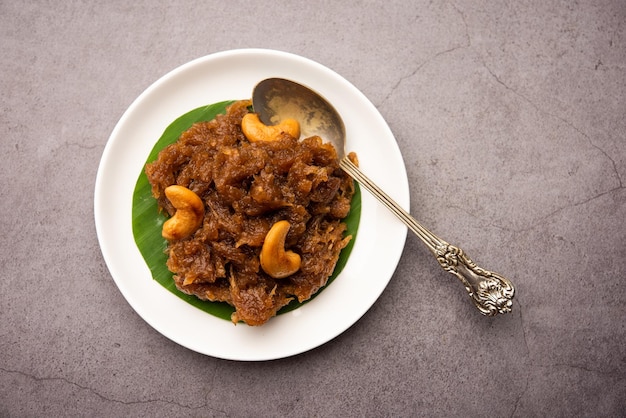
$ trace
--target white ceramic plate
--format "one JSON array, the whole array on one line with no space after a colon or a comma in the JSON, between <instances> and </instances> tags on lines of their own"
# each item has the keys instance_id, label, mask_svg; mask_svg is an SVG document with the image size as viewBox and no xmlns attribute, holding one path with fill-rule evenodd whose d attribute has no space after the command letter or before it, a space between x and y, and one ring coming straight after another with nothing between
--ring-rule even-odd
<instances>
[{"instance_id":1,"label":"white ceramic plate","mask_svg":"<svg viewBox=\"0 0 626 418\"><path fill-rule=\"evenodd\" d=\"M188 304L165 289L153 279L134 241L131 223L132 196L137 178L150 151L167 126L179 116L197 107L225 100L250 98L254 85L265 78L280 77L291 79L313 88L327 98L344 118L347 134L347 150L357 152L362 170L408 210L409 206L408 183L404 164L396 142L387 124L374 106L358 89L332 70L308 59L278 51L254 49L244 49L216 53L190 62L168 73L145 90L126 111L114 129L105 147L96 179L94 207L96 228L102 252L111 274L122 294L139 315L160 333L183 346L203 354L226 359L252 361L276 359L299 354L329 341L350 327L372 306L383 291L394 273L405 243L407 228L362 188L362 210L357 239L347 265L335 281L311 302L291 312L277 316L261 327L237 325L206 313Z\"/></svg>"}]
</instances>

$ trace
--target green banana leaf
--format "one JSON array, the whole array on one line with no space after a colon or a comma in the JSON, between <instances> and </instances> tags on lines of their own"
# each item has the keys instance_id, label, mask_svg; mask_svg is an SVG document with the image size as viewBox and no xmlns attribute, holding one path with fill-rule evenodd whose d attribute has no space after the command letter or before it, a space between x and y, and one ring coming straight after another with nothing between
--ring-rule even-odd
<instances>
[{"instance_id":1,"label":"green banana leaf","mask_svg":"<svg viewBox=\"0 0 626 418\"><path fill-rule=\"evenodd\" d=\"M203 301L194 296L187 295L177 289L172 278L172 273L167 269L166 262L168 257L166 253L167 242L161 235L162 226L167 217L158 210L157 202L151 194L151 187L143 168L134 188L132 212L132 224L134 239L155 280L165 288L188 303L212 315L229 321L234 308L226 303ZM148 156L146 164L156 160L160 151L166 146L177 141L181 134L197 122L213 120L216 115L225 113L227 107L235 101L225 101L195 109L181 116L168 126ZM347 233L353 237L349 244L342 251L333 273L327 282L326 287L338 276L345 266L354 245L360 220L361 208L361 197L359 185L355 183L356 190L351 203L351 210L345 221L347 225ZM295 309L303 304L294 300L278 312L281 314ZM318 294L324 289L319 289Z\"/></svg>"}]
</instances>

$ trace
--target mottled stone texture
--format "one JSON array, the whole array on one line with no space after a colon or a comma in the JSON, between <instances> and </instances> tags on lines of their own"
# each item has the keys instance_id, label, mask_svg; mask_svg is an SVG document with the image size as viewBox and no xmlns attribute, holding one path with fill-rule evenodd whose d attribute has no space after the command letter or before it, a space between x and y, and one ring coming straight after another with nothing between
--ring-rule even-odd
<instances>
[{"instance_id":1,"label":"mottled stone texture","mask_svg":"<svg viewBox=\"0 0 626 418\"><path fill-rule=\"evenodd\" d=\"M2 290L0 294L0 416L506 416L623 416L626 410L626 46L626 5L621 0L555 1L289 1L116 1L0 2L0 156L0 210ZM330 343L296 357L264 363L241 363L210 358L190 351L166 339L139 318L118 291L101 257L93 220L93 194L96 171L106 140L125 109L146 87L169 70L211 52L244 47L282 49L317 60L342 74L370 98L391 126L404 157L409 178L413 214L441 236L463 247L475 260L514 279L518 292L511 315L495 318L481 317L470 304L460 284L440 269L417 239L410 236L394 277L381 298L357 324Z\"/></svg>"}]
</instances>

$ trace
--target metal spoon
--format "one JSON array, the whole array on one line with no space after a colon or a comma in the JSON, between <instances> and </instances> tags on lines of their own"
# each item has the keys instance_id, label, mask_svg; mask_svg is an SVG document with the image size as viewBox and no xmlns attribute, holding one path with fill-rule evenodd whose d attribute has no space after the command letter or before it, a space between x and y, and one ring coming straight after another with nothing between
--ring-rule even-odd
<instances>
[{"instance_id":1,"label":"metal spoon","mask_svg":"<svg viewBox=\"0 0 626 418\"><path fill-rule=\"evenodd\" d=\"M390 210L413 232L423 241L436 258L443 269L456 276L464 285L472 301L481 313L488 316L510 312L515 291L512 283L500 275L480 268L459 248L448 243L435 235L418 223L415 219L369 179L347 158L345 150L345 127L340 115L322 96L302 85L285 79L272 78L261 81L254 89L252 98L254 110L265 125L273 125L287 118L295 118L300 124L302 137L317 135L324 140L333 144L339 155L341 168L364 187Z\"/></svg>"}]
</instances>

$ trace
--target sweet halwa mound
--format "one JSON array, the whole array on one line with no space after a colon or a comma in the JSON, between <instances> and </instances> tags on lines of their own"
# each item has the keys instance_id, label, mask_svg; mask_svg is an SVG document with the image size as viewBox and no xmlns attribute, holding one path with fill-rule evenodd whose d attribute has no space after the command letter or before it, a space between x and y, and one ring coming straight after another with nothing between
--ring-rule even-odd
<instances>
[{"instance_id":1,"label":"sweet halwa mound","mask_svg":"<svg viewBox=\"0 0 626 418\"><path fill-rule=\"evenodd\" d=\"M353 180L339 168L337 154L332 145L323 143L319 137L310 137L301 141L287 134L274 141L250 143L241 131L241 119L249 112L250 100L232 103L225 115L219 115L214 120L195 124L181 135L177 142L163 149L156 160L146 166L146 173L160 208L172 216L176 211L164 194L165 188L176 183L196 193L204 201L205 213L202 225L189 237L168 243L168 267L179 290L205 300L226 302L235 307L232 322L243 321L250 325L262 325L294 298L301 302L307 300L325 284L333 271L341 251L352 237L343 237L347 227L342 221L348 214L354 190ZM259 256L265 237L272 225L281 220L286 220L291 224L284 247L302 256L300 270L288 277L274 280L260 268Z\"/></svg>"}]
</instances>

